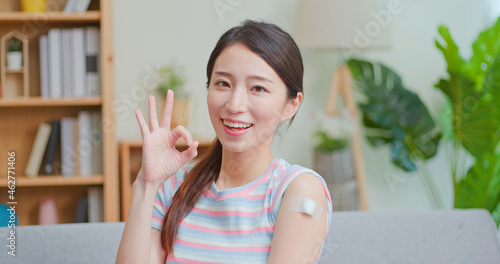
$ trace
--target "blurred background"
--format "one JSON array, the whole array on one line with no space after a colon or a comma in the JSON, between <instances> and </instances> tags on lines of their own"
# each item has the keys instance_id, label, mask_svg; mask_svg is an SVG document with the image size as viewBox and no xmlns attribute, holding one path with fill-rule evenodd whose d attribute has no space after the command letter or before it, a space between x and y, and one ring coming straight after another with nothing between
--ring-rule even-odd
<instances>
[{"instance_id":1,"label":"blurred background","mask_svg":"<svg viewBox=\"0 0 500 264\"><path fill-rule=\"evenodd\" d=\"M276 24L296 38L298 29L299 0L280 0L228 1L224 0L162 1L147 0L141 1L123 0L115 5L116 100L123 100L122 96L131 94L134 87L141 86L144 78L148 73L148 68L174 61L185 66L186 87L193 95L195 101L188 129L194 134L205 137L215 135L208 115L206 104L206 64L211 51L222 33L246 19L259 19ZM500 13L498 1L456 0L431 0L413 1L397 0L399 13L392 15L387 27L381 27L389 46L365 50L354 53L355 57L385 64L400 75L406 88L419 96L435 120L444 107L445 95L433 86L442 78L447 77L446 62L434 43L438 36L438 26L447 25L464 58L470 57L472 43L481 31L492 25ZM332 74L346 57L337 50L301 48L305 66L304 89L305 98L292 126L273 141L273 155L310 168L314 166L314 125L311 121L311 115L326 108ZM366 182L366 193L370 210L424 210L432 208L423 185L416 173L408 173L391 163L390 146L372 147L363 137L362 148ZM441 144L436 155L426 163L446 208L453 208L453 187L450 167ZM117 126L116 135L118 140L131 139L140 139L140 133L133 112L116 114ZM147 110L146 98L135 102L143 112ZM359 26L346 18L344 28ZM382 8L373 10L378 13L390 1L382 1ZM337 25L323 25L334 30ZM366 21L374 20L373 16L368 16ZM333 15L340 13L332 9Z\"/></svg>"}]
</instances>

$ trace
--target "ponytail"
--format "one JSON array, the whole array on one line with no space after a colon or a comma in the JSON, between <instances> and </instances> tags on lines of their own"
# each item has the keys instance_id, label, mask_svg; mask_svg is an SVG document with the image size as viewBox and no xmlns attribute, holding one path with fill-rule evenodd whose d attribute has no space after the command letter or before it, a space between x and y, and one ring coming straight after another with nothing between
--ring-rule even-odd
<instances>
[{"instance_id":1,"label":"ponytail","mask_svg":"<svg viewBox=\"0 0 500 264\"><path fill-rule=\"evenodd\" d=\"M175 239L179 225L183 218L188 215L191 210L197 202L203 191L206 191L212 182L217 180L221 168L222 154L222 145L216 137L208 150L204 152L201 156L194 159L197 162L190 172L186 175L185 179L173 197L172 202L162 222L161 239L162 248L163 248L167 256L173 252L174 239Z\"/></svg>"}]
</instances>

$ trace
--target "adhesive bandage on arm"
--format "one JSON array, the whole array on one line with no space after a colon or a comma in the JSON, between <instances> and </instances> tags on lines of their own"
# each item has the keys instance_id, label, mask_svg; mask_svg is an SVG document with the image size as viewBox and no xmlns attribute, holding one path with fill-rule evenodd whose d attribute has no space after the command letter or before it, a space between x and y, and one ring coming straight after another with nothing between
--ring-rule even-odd
<instances>
[{"instance_id":1,"label":"adhesive bandage on arm","mask_svg":"<svg viewBox=\"0 0 500 264\"><path fill-rule=\"evenodd\" d=\"M292 198L290 207L290 211L299 212L305 213L310 215L316 220L319 222L322 214L323 208L317 203L312 199L304 197L292 196Z\"/></svg>"}]
</instances>

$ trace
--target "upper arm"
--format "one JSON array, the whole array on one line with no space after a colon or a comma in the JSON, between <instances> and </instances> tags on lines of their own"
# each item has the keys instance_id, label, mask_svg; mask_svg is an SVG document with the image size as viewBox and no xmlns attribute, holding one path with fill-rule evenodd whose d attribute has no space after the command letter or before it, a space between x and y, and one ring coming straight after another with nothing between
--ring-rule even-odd
<instances>
[{"instance_id":1,"label":"upper arm","mask_svg":"<svg viewBox=\"0 0 500 264\"><path fill-rule=\"evenodd\" d=\"M327 229L327 217L328 213L327 200L322 183L316 176L308 173L304 173L297 176L293 179L284 193L277 217L275 227L268 263L315 263L326 235ZM303 213L290 211L292 196L305 197L312 199L323 208L319 222L310 215Z\"/></svg>"},{"instance_id":2,"label":"upper arm","mask_svg":"<svg viewBox=\"0 0 500 264\"><path fill-rule=\"evenodd\" d=\"M159 264L164 264L166 260L165 252L161 246L161 231L158 230L154 228L151 228L151 232L150 253L150 263Z\"/></svg>"}]
</instances>

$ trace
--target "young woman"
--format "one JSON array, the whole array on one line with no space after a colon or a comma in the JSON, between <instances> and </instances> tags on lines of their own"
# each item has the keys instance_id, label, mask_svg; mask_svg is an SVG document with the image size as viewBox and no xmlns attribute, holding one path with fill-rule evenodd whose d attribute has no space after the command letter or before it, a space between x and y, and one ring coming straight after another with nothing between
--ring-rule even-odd
<instances>
[{"instance_id":1,"label":"young woman","mask_svg":"<svg viewBox=\"0 0 500 264\"><path fill-rule=\"evenodd\" d=\"M312 170L298 165L292 165L283 159L274 158L271 152L271 145L274 134L280 124L293 120L303 98L303 66L300 51L291 36L273 24L246 20L242 25L228 30L219 40L209 59L207 67L208 108L211 121L217 136L210 148L201 157L197 157L198 142L193 140L191 135L182 125L170 130L170 121L174 96L172 91L168 92L164 109L159 124L157 119L154 96L149 97L149 127L138 109L136 113L143 139L143 152L142 167L133 186L132 202L117 256L117 263L315 263L319 258L330 224L332 207L330 195L322 177ZM190 148L182 152L175 150L175 143L181 136Z\"/></svg>"}]
</instances>

